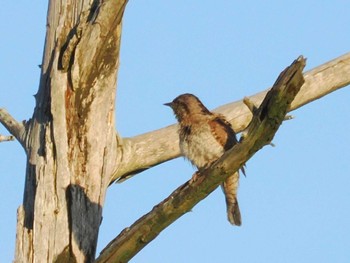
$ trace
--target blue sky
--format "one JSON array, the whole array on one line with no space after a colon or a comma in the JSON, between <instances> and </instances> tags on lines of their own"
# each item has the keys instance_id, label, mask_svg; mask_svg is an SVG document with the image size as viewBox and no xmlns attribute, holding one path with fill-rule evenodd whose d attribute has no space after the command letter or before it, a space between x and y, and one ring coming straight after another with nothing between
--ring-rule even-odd
<instances>
[{"instance_id":1,"label":"blue sky","mask_svg":"<svg viewBox=\"0 0 350 263\"><path fill-rule=\"evenodd\" d=\"M172 112L162 105L183 92L194 93L211 109L256 93L271 86L280 72L298 56L303 54L307 59L306 71L350 51L349 1L216 1L153 1L130 1L124 16L120 71L118 79L116 127L122 136L129 137L167 126L175 122ZM242 227L232 227L226 220L224 196L219 189L172 225L134 258L131 262L209 262L350 262L350 165L348 151L350 146L349 101L349 86L292 112L296 118L283 124L274 138L275 147L265 147L247 163L247 177L240 180L239 199L243 223ZM4 1L1 10L0 74L2 80L0 102L18 120L31 118L38 85L45 33L47 1ZM178 158L151 169L122 184L112 185L108 191L98 245L99 251L115 236L171 193L178 186L190 178L194 170L188 162ZM22 201L25 169L25 154L17 142L0 143L0 211L0 244L3 262L10 262L13 258L15 240L16 210ZM8 134L4 128L0 127L0 134Z\"/></svg>"}]
</instances>

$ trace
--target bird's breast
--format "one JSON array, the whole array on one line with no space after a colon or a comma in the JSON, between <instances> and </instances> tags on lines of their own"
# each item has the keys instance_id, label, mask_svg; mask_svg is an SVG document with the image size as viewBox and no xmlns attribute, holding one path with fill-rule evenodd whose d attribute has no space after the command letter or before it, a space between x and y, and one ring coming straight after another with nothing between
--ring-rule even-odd
<instances>
[{"instance_id":1,"label":"bird's breast","mask_svg":"<svg viewBox=\"0 0 350 263\"><path fill-rule=\"evenodd\" d=\"M224 148L217 140L210 131L210 127L201 125L201 127L191 127L190 133L186 132L180 132L180 147L181 153L195 165L199 169L203 168L209 165L214 161L221 157L224 152Z\"/></svg>"}]
</instances>

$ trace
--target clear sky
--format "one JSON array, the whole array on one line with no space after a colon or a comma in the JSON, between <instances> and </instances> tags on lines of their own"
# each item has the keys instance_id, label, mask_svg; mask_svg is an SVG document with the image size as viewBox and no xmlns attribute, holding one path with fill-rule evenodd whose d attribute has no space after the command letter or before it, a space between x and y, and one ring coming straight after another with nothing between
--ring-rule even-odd
<instances>
[{"instance_id":1,"label":"clear sky","mask_svg":"<svg viewBox=\"0 0 350 263\"><path fill-rule=\"evenodd\" d=\"M162 105L183 92L195 93L211 109L256 93L271 86L280 72L301 54L308 58L306 71L350 51L350 0L305 1L173 1L153 0L149 1L130 1L125 12L117 96L117 128L121 135L129 137L167 126L175 122L172 112ZM348 86L292 113L296 118L283 124L274 139L275 147L265 147L247 163L247 177L240 180L239 199L243 223L242 227L233 227L226 220L224 196L219 189L163 232L134 258L132 262L172 263L183 262L299 262L350 262L350 164L348 152L350 145L349 103L350 93ZM31 118L34 105L34 98L38 85L45 33L47 2L42 0L29 1L4 1L1 6L0 76L1 80L0 107L4 107L19 120ZM108 191L98 245L98 252L124 228L128 226L166 197L178 186L190 178L194 170L188 162L178 158L144 172L122 184L112 185ZM25 170L25 154L17 142L0 143L0 246L2 262L11 262L14 252L16 220L16 210L22 201ZM4 128L0 126L0 134L8 134Z\"/></svg>"}]
</instances>

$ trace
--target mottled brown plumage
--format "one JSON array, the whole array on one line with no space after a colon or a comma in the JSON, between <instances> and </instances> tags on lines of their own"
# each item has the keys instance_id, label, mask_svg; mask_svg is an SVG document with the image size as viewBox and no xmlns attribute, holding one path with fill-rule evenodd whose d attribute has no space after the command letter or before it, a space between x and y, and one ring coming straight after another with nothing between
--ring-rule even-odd
<instances>
[{"instance_id":1,"label":"mottled brown plumage","mask_svg":"<svg viewBox=\"0 0 350 263\"><path fill-rule=\"evenodd\" d=\"M182 94L166 105L172 108L179 123L179 132L181 153L195 165L200 171L208 167L214 162L222 156L224 152L233 147L237 142L236 135L231 125L222 115L210 112L201 102L197 97L191 94ZM222 185L226 200L227 208L227 215L230 223L236 225L241 225L241 217L237 199L237 192L239 177L239 173L237 172L228 177Z\"/></svg>"}]
</instances>

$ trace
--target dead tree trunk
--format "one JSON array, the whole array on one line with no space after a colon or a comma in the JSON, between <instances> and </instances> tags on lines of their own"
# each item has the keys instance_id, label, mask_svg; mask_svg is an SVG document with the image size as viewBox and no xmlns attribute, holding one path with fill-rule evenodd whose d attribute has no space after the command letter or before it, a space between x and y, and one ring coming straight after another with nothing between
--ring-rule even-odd
<instances>
[{"instance_id":1,"label":"dead tree trunk","mask_svg":"<svg viewBox=\"0 0 350 263\"><path fill-rule=\"evenodd\" d=\"M91 262L95 259L96 245L106 191L112 181L134 174L158 164L179 156L175 126L131 138L120 138L115 130L114 116L116 85L119 57L121 30L121 22L127 0L84 1L50 0L48 11L47 30L39 89L36 95L36 104L32 118L24 123L17 122L4 110L0 108L0 121L17 139L25 149L27 156L27 165L23 205L18 208L18 217L15 262ZM350 53L340 58L305 74L305 84L288 110L292 110L350 83ZM250 122L251 114L241 102L217 109L226 115L237 131L241 131ZM265 92L251 98L253 102L261 103ZM108 249L99 260L106 263L110 255ZM0 141L11 140L12 136L0 136Z\"/></svg>"},{"instance_id":2,"label":"dead tree trunk","mask_svg":"<svg viewBox=\"0 0 350 263\"><path fill-rule=\"evenodd\" d=\"M117 162L117 140L114 121L114 109L121 31L121 20L127 0L94 2L90 5L88 0L64 1L51 0L49 4L47 23L47 31L40 84L36 99L36 105L33 116L24 126L24 130L18 138L27 152L27 165L23 206L18 209L17 240L15 262L90 262L94 260L99 228L106 191Z\"/></svg>"}]
</instances>

